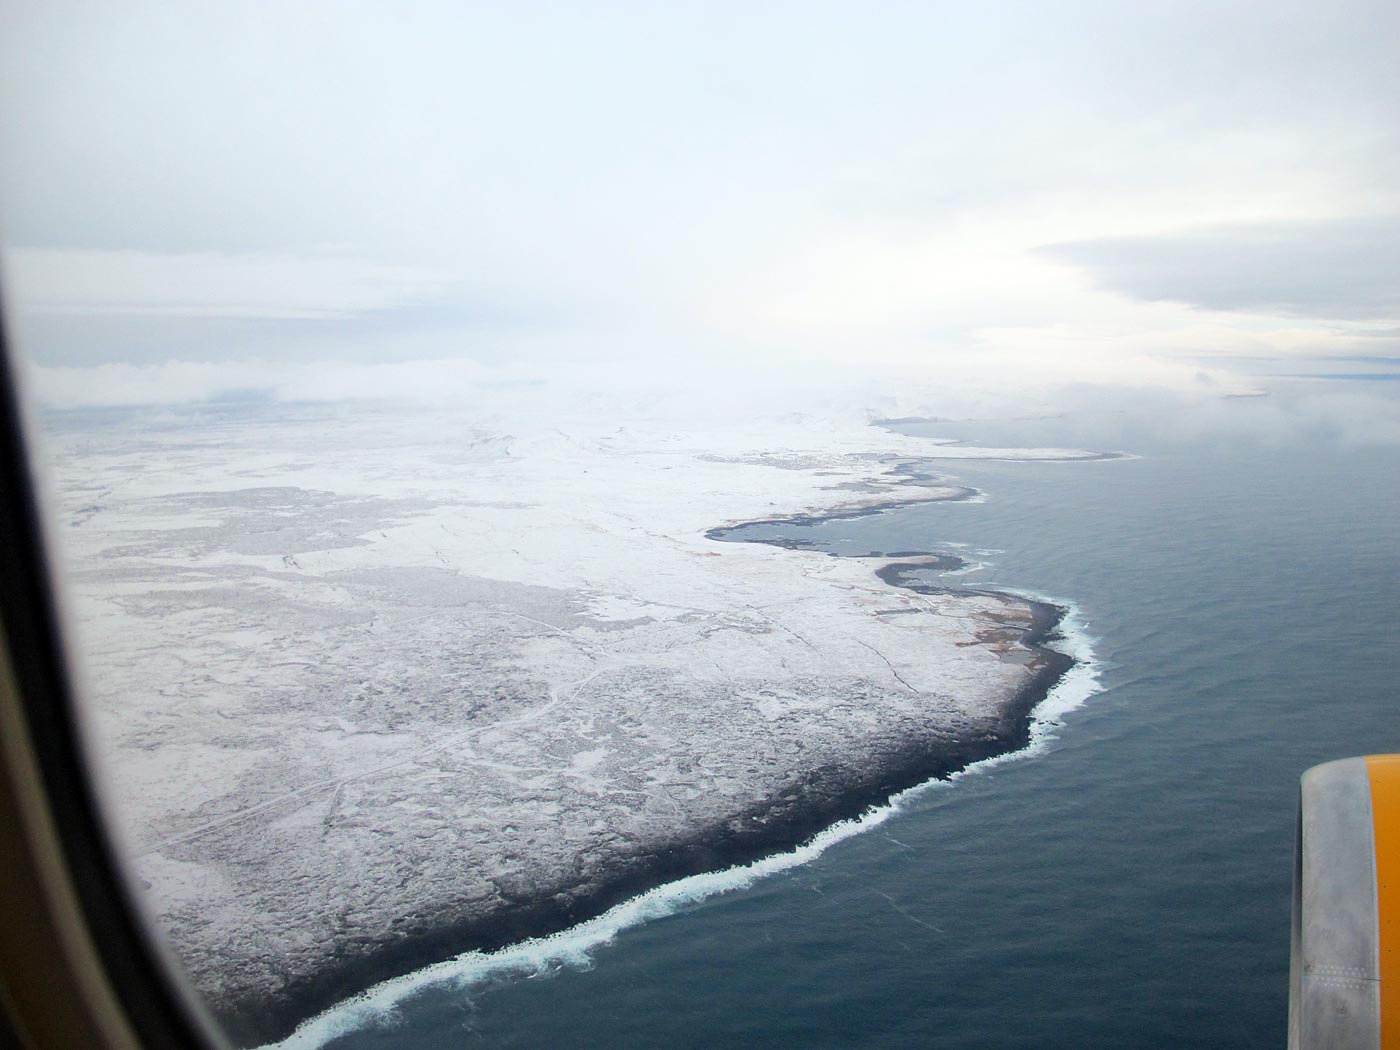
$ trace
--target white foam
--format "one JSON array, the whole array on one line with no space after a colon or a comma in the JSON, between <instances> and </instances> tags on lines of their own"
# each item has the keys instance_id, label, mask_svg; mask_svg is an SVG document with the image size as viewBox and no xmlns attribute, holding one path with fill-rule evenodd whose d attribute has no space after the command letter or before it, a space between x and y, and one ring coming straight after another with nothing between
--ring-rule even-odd
<instances>
[{"instance_id":1,"label":"white foam","mask_svg":"<svg viewBox=\"0 0 1400 1050\"><path fill-rule=\"evenodd\" d=\"M839 842L884 824L918 794L1017 759L1043 753L1052 741L1064 715L1081 706L1101 688L1087 623L1073 603L1024 592L1005 590L1019 597L1056 604L1068 610L1058 629L1060 637L1051 647L1072 657L1076 662L1032 712L1028 747L978 762L944 780L930 780L895 795L885 804L827 828L796 849L724 870L687 877L633 897L595 918L555 934L529 940L491 952L474 951L378 984L306 1021L284 1040L267 1045L266 1050L313 1050L344 1034L373 1025L393 1025L400 1003L428 987L468 988L489 978L510 974L529 976L543 974L561 967L590 968L595 951L612 943L620 933L645 922L675 914L688 905L752 885L757 880L813 861Z\"/></svg>"},{"instance_id":2,"label":"white foam","mask_svg":"<svg viewBox=\"0 0 1400 1050\"><path fill-rule=\"evenodd\" d=\"M966 562L961 568L953 569L943 570L942 574L948 576L958 576L967 575L988 568L990 563L981 561L972 560Z\"/></svg>"},{"instance_id":3,"label":"white foam","mask_svg":"<svg viewBox=\"0 0 1400 1050\"><path fill-rule=\"evenodd\" d=\"M1093 640L1088 631L1088 624L1075 602L1001 587L998 591L1028 600L1048 603L1064 608L1065 614L1057 628L1059 637L1054 641L1045 643L1046 647L1070 656L1075 662L1031 713L1029 742L1026 748L996 756L968 768L965 773L991 768L1009 761L1042 753L1054 739L1064 716L1082 706L1092 696L1103 689L1098 677L1102 667L1093 650ZM965 774L955 774L953 780Z\"/></svg>"}]
</instances>

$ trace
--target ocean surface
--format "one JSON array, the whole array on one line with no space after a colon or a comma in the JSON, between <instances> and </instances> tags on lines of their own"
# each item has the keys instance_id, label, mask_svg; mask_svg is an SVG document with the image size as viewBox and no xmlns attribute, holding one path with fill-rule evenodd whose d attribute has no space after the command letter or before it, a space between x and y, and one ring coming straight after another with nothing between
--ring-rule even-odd
<instances>
[{"instance_id":1,"label":"ocean surface","mask_svg":"<svg viewBox=\"0 0 1400 1050\"><path fill-rule=\"evenodd\" d=\"M1310 764L1351 754L1400 750L1400 649L1393 638L1400 599L1400 448L1358 445L1328 430L1280 422L1269 403L1216 406L1207 422L1087 412L1043 421L903 425L903 431L994 446L1075 446L1126 450L1138 457L1102 462L948 462L947 473L985 493L982 501L918 506L786 531L834 551L949 550L980 566L956 579L1067 601L1093 649L1100 692L1061 720L1031 753L913 793L888 818L793 865L716 896L678 893L651 908L655 915L561 962L542 950L527 969L424 987L375 1020L356 1013L337 1020L336 1050L617 1047L900 1048L1282 1047L1285 1037L1291 875L1297 777Z\"/></svg>"}]
</instances>

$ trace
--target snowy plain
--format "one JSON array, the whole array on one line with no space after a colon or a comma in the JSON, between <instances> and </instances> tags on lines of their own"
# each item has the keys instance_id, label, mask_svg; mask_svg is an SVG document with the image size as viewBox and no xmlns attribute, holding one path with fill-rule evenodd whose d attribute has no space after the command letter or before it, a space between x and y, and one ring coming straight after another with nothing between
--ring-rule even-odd
<instances>
[{"instance_id":1,"label":"snowy plain","mask_svg":"<svg viewBox=\"0 0 1400 1050\"><path fill-rule=\"evenodd\" d=\"M901 590L874 575L895 558L850 558L707 538L707 531L752 520L858 513L893 503L965 497L937 461L981 457L1054 460L1095 455L1068 449L984 450L909 438L850 419L803 416L731 419L720 425L554 412L501 416L417 405L260 404L63 414L48 433L72 623L87 670L91 728L117 822L157 924L215 1014L244 1042L281 1037L301 1019L376 982L470 949L493 948L569 927L648 887L788 847L904 787L1005 747L1026 714L1015 705L1042 664L1021 645L1034 604L1010 595Z\"/></svg>"}]
</instances>

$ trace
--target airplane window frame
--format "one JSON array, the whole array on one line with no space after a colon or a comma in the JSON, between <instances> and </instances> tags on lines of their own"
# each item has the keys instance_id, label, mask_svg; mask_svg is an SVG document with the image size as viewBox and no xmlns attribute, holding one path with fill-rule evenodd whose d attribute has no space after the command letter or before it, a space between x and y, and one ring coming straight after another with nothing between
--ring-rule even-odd
<instances>
[{"instance_id":1,"label":"airplane window frame","mask_svg":"<svg viewBox=\"0 0 1400 1050\"><path fill-rule=\"evenodd\" d=\"M22 392L15 344L0 303L0 560L0 728L5 738L0 749L0 818L4 824L0 886L5 892L6 919L0 932L0 1042L43 1050L74 1050L73 1038L80 1032L95 1050L122 1047L180 1050L229 1046L164 958L166 953L145 924L104 821L99 791L84 755L71 653L64 636L61 600L50 557L30 435L35 433Z\"/></svg>"}]
</instances>

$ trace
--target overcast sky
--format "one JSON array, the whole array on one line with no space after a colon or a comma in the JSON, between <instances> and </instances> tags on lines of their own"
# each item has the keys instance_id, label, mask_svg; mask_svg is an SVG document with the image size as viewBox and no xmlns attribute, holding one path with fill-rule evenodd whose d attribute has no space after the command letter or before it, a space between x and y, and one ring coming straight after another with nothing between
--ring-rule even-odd
<instances>
[{"instance_id":1,"label":"overcast sky","mask_svg":"<svg viewBox=\"0 0 1400 1050\"><path fill-rule=\"evenodd\" d=\"M1400 357L1400 3L1259 2L795 3L75 3L11 0L0 11L0 220L16 326L35 361L54 369L114 364L155 376L166 362L202 363L206 386L318 362L391 363L443 357L491 367L609 358L654 368L740 360L816 364L881 362L895 372L1043 371L1099 382L1187 383L1261 362Z\"/></svg>"}]
</instances>

